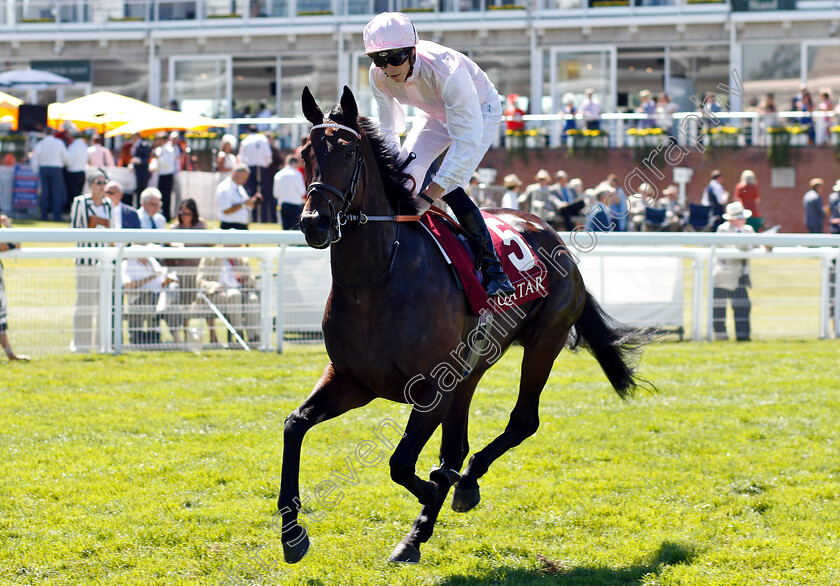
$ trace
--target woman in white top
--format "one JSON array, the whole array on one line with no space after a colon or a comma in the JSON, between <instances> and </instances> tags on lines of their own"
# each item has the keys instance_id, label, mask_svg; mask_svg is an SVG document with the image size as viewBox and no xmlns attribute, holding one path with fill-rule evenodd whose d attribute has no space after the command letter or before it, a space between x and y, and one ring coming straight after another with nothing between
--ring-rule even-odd
<instances>
[{"instance_id":1,"label":"woman in white top","mask_svg":"<svg viewBox=\"0 0 840 586\"><path fill-rule=\"evenodd\" d=\"M428 41L419 41L415 28L408 17L400 13L382 13L372 19L364 29L365 52L371 58L370 85L377 104L381 129L395 148L400 149L399 136L405 129L404 106L413 106L420 111L402 146L401 152L404 159L414 152L415 158L404 170L414 178L414 193L429 204L442 197L480 248L483 268L488 278L486 289L489 296L514 293L514 289L499 262L482 215L464 189L497 134L502 118L501 98L489 78L474 62L459 52ZM432 181L423 187L423 181L430 166L448 147L447 154Z\"/></svg>"},{"instance_id":2,"label":"woman in white top","mask_svg":"<svg viewBox=\"0 0 840 586\"><path fill-rule=\"evenodd\" d=\"M236 149L237 138L230 134L225 134L222 138L220 148L217 154L216 164L218 173L229 174L233 169L236 163L236 157L233 152Z\"/></svg>"}]
</instances>

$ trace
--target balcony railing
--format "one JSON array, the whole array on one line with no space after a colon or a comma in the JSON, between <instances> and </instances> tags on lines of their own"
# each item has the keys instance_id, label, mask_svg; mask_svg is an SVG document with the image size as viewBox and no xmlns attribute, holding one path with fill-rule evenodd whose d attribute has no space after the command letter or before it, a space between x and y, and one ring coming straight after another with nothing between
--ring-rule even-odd
<instances>
[{"instance_id":1,"label":"balcony railing","mask_svg":"<svg viewBox=\"0 0 840 586\"><path fill-rule=\"evenodd\" d=\"M425 13L462 14L479 15L483 18L507 18L517 14L544 15L569 12L584 16L611 13L646 13L679 12L698 9L729 10L728 0L6 0L5 9L0 9L0 25L13 26L76 24L95 24L216 19L229 18L246 20L267 18L292 19L336 19L347 16L371 16L383 11L401 11L418 16ZM831 7L840 0L826 0L825 6Z\"/></svg>"}]
</instances>

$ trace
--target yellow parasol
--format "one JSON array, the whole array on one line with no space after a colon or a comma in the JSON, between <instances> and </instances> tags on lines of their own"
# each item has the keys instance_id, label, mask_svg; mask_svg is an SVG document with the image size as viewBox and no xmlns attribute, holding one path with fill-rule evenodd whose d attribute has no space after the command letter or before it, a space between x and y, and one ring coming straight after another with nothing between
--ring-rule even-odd
<instances>
[{"instance_id":1,"label":"yellow parasol","mask_svg":"<svg viewBox=\"0 0 840 586\"><path fill-rule=\"evenodd\" d=\"M0 122L12 124L13 129L17 127L18 111L19 106L23 103L23 100L0 91Z\"/></svg>"},{"instance_id":2,"label":"yellow parasol","mask_svg":"<svg viewBox=\"0 0 840 586\"><path fill-rule=\"evenodd\" d=\"M59 128L67 121L73 122L80 130L93 128L100 133L116 128L132 121L142 119L165 111L160 108L139 100L110 92L102 91L63 103L54 103L49 105L48 112L48 123L55 128Z\"/></svg>"},{"instance_id":3,"label":"yellow parasol","mask_svg":"<svg viewBox=\"0 0 840 586\"><path fill-rule=\"evenodd\" d=\"M138 133L144 136L149 136L162 131L184 130L203 131L211 128L228 126L229 125L207 117L183 113L179 111L161 110L159 112L155 112L109 131L104 135L108 137Z\"/></svg>"}]
</instances>

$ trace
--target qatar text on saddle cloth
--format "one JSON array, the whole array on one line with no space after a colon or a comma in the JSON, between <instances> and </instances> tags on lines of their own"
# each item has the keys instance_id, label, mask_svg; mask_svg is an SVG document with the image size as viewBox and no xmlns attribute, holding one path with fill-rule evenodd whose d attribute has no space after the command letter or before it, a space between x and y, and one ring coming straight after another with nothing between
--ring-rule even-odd
<instances>
[{"instance_id":1,"label":"qatar text on saddle cloth","mask_svg":"<svg viewBox=\"0 0 840 586\"><path fill-rule=\"evenodd\" d=\"M491 235L502 266L516 289L515 294L499 299L495 299L491 303L474 269L474 262L461 241L455 236L445 220L436 215L428 213L423 216L421 221L441 246L463 284L466 297L472 313L478 316L482 309L494 313L504 311L511 306L517 306L544 296L548 293L544 286L547 271L545 265L541 262L525 239L508 224L495 216L482 212Z\"/></svg>"}]
</instances>

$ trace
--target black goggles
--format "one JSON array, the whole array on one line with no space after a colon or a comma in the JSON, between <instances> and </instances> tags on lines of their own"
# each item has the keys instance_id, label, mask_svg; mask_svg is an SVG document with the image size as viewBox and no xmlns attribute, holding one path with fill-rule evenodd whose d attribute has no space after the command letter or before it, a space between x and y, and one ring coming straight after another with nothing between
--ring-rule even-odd
<instances>
[{"instance_id":1,"label":"black goggles","mask_svg":"<svg viewBox=\"0 0 840 586\"><path fill-rule=\"evenodd\" d=\"M384 68L388 65L397 66L401 65L408 59L412 51L412 47L396 49L393 50L378 52L368 55L376 66L380 68Z\"/></svg>"}]
</instances>

